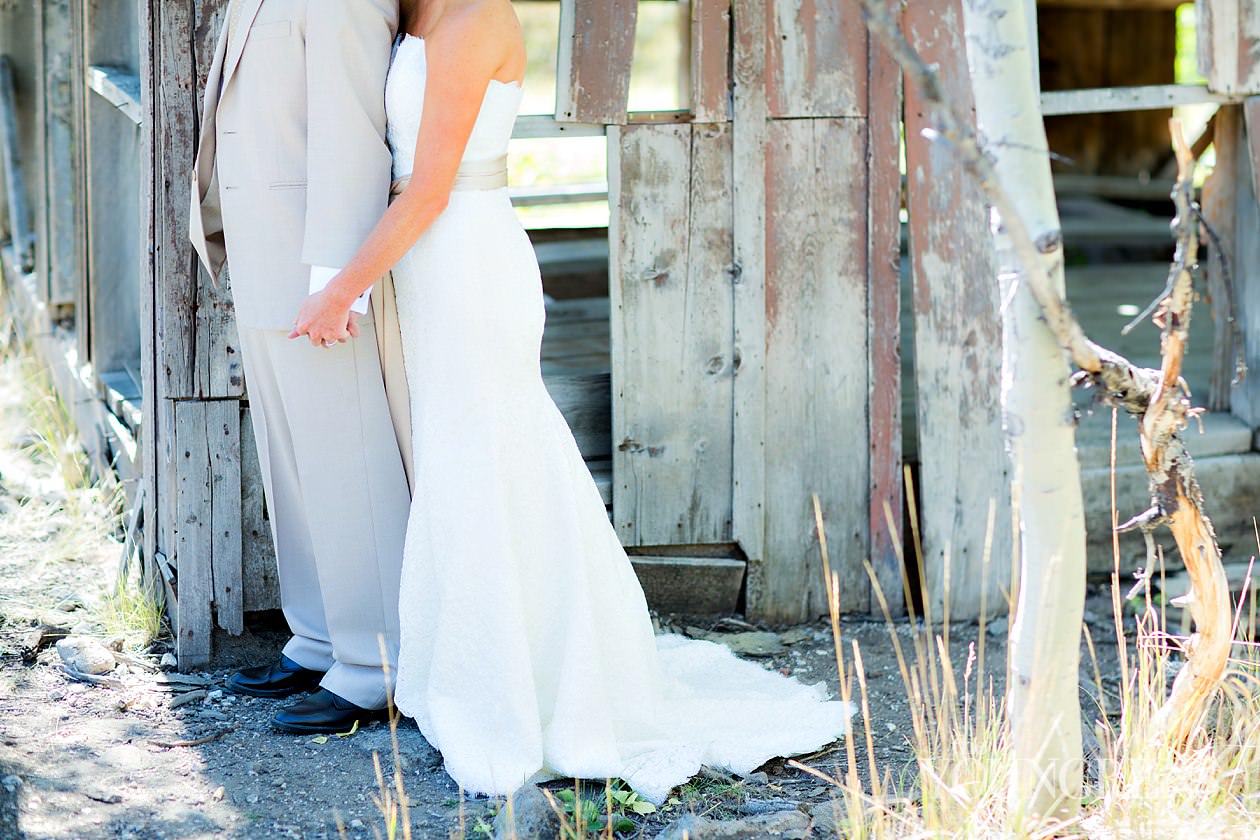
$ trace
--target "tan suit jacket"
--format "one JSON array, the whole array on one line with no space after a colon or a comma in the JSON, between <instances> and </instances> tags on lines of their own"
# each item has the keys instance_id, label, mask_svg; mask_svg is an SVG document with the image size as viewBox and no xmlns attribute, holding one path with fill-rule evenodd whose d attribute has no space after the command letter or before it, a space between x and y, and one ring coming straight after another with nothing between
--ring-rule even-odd
<instances>
[{"instance_id":1,"label":"tan suit jacket","mask_svg":"<svg viewBox=\"0 0 1260 840\"><path fill-rule=\"evenodd\" d=\"M281 330L290 326L309 291L309 266L342 267L349 262L386 209L392 168L386 137L384 86L399 15L396 0L243 0L242 11L229 47L228 26L221 34L208 78L194 172L190 232L197 254L217 281L231 249L233 296L240 325ZM266 79L266 84L233 85L240 74Z\"/></svg>"}]
</instances>

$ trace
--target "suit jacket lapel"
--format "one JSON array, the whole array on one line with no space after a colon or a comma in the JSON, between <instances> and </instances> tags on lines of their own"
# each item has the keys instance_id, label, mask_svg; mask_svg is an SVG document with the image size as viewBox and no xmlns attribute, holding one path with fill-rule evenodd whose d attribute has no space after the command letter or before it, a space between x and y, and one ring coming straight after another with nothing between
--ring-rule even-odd
<instances>
[{"instance_id":1,"label":"suit jacket lapel","mask_svg":"<svg viewBox=\"0 0 1260 840\"><path fill-rule=\"evenodd\" d=\"M209 181L209 172L206 167L212 167L215 148L215 130L216 114L220 97L228 38L226 28L221 33L207 78L200 123L198 153L195 162L200 190L204 193Z\"/></svg>"},{"instance_id":2,"label":"suit jacket lapel","mask_svg":"<svg viewBox=\"0 0 1260 840\"><path fill-rule=\"evenodd\" d=\"M225 60L222 85L224 89L230 83L244 50L248 37L249 31L262 6L263 0L241 0L244 4L240 18L236 25L240 30L239 34L233 39L234 43L229 44L230 49ZM228 25L225 21L225 31Z\"/></svg>"}]
</instances>

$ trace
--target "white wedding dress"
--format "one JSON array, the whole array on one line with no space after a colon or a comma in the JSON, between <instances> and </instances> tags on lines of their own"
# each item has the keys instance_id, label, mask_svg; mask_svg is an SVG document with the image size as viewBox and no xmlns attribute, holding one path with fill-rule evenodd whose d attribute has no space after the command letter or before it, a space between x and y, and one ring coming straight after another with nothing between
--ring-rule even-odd
<instances>
[{"instance_id":1,"label":"white wedding dress","mask_svg":"<svg viewBox=\"0 0 1260 840\"><path fill-rule=\"evenodd\" d=\"M804 753L830 743L846 731L850 708L826 700L825 687L805 685L737 658L721 645L669 635L655 638L644 595L570 431L544 386L539 365L545 304L536 257L504 189L453 191L447 208L394 270L413 417L416 486L407 535L401 594L401 644L395 702L443 755L447 772L468 792L504 796L530 780L549 777L622 778L640 794L658 803L705 765L746 773L773 757ZM409 35L399 43L388 79L386 100L396 179L412 174L427 71L424 40ZM463 161L489 161L505 154L521 98L520 85L491 82Z\"/></svg>"}]
</instances>

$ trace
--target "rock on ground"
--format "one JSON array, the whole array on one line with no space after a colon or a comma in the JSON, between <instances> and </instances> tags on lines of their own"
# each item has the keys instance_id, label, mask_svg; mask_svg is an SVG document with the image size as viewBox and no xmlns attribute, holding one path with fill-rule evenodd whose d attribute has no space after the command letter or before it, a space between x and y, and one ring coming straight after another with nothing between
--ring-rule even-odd
<instances>
[{"instance_id":1,"label":"rock on ground","mask_svg":"<svg viewBox=\"0 0 1260 840\"><path fill-rule=\"evenodd\" d=\"M657 840L768 840L775 837L784 840L805 840L809 835L811 824L810 818L798 810L793 809L754 816L739 820L721 821L693 815L685 817L671 824L657 836Z\"/></svg>"},{"instance_id":2,"label":"rock on ground","mask_svg":"<svg viewBox=\"0 0 1260 840\"><path fill-rule=\"evenodd\" d=\"M79 673L89 675L101 675L111 673L117 664L113 653L100 642L90 637L82 636L72 636L56 641L56 649L64 664L70 669Z\"/></svg>"},{"instance_id":3,"label":"rock on ground","mask_svg":"<svg viewBox=\"0 0 1260 840\"><path fill-rule=\"evenodd\" d=\"M493 822L494 840L553 840L561 835L561 825L553 807L541 790L535 785L527 785L516 793L510 807L504 804Z\"/></svg>"}]
</instances>

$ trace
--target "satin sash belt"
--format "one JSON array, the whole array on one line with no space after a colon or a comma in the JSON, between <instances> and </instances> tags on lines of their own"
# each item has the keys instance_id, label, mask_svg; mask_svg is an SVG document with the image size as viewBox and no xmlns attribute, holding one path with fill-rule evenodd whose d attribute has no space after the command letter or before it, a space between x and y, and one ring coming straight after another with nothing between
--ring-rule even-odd
<instances>
[{"instance_id":1,"label":"satin sash belt","mask_svg":"<svg viewBox=\"0 0 1260 840\"><path fill-rule=\"evenodd\" d=\"M451 191L490 190L508 187L507 159L505 155L498 158L478 161L461 162ZM391 197L398 197L411 181L411 176L406 176L394 181L391 186Z\"/></svg>"}]
</instances>

